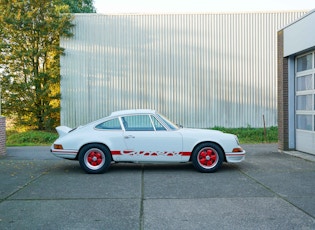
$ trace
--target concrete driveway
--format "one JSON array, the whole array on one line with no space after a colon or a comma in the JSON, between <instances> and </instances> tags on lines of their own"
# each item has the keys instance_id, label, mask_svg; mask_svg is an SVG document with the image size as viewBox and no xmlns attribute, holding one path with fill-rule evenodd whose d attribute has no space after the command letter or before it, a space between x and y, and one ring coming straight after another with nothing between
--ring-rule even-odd
<instances>
[{"instance_id":1,"label":"concrete driveway","mask_svg":"<svg viewBox=\"0 0 315 230\"><path fill-rule=\"evenodd\" d=\"M7 155L0 158L0 229L143 229L147 230L186 229L315 229L315 157L311 156L306 160L301 158L278 152L276 144L263 144L259 145L243 145L247 152L246 160L238 164L224 164L221 170L213 174L203 174L195 171L191 164L154 165L128 164L113 164L107 173L99 175L88 175L81 170L78 162L59 159L51 155L48 147L12 147L7 149Z\"/></svg>"}]
</instances>

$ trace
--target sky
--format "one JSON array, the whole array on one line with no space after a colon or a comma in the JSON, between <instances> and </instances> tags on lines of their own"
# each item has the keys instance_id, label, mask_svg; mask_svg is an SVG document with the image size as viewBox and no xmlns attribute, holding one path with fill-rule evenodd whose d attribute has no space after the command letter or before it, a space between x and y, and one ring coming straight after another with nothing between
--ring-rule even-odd
<instances>
[{"instance_id":1,"label":"sky","mask_svg":"<svg viewBox=\"0 0 315 230\"><path fill-rule=\"evenodd\" d=\"M180 13L213 12L246 12L269 11L280 11L303 10L311 10L315 9L315 0L94 0L94 5L96 9L97 13L169 13Z\"/></svg>"}]
</instances>

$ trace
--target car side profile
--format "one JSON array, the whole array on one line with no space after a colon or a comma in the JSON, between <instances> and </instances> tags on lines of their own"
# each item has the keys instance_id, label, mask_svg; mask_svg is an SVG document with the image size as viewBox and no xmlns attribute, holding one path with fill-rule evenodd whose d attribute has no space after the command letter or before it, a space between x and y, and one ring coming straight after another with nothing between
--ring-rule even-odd
<instances>
[{"instance_id":1,"label":"car side profile","mask_svg":"<svg viewBox=\"0 0 315 230\"><path fill-rule=\"evenodd\" d=\"M235 135L212 130L183 128L179 127L154 110L126 110L114 112L109 116L74 129L64 126L56 127L59 137L51 147L51 151L55 156L67 159L78 160L82 169L88 173L103 173L108 170L112 162L156 163L174 163L191 162L196 169L201 172L215 172L220 168L223 162L229 162L233 163L240 162L245 159L245 152L239 144L238 139Z\"/></svg>"}]
</instances>

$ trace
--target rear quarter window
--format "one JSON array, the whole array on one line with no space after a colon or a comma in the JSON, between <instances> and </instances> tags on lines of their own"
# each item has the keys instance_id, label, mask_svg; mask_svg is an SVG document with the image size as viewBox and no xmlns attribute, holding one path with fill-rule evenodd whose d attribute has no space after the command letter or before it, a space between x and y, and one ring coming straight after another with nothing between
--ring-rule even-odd
<instances>
[{"instance_id":1,"label":"rear quarter window","mask_svg":"<svg viewBox=\"0 0 315 230\"><path fill-rule=\"evenodd\" d=\"M122 130L120 123L118 119L119 118L114 118L116 119L109 120L99 124L95 126L96 129L105 130Z\"/></svg>"}]
</instances>

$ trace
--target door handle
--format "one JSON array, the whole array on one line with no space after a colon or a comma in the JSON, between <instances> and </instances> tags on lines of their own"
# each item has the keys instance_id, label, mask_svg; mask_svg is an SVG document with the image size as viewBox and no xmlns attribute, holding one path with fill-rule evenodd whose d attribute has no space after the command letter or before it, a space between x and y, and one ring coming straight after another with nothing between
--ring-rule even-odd
<instances>
[{"instance_id":1,"label":"door handle","mask_svg":"<svg viewBox=\"0 0 315 230\"><path fill-rule=\"evenodd\" d=\"M128 135L123 137L126 139L133 138L134 138L136 137L132 135Z\"/></svg>"}]
</instances>

